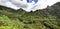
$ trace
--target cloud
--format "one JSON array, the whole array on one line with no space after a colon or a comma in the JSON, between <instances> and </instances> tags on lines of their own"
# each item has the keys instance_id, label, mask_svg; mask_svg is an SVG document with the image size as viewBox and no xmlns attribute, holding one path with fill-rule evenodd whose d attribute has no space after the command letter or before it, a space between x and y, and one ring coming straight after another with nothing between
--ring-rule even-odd
<instances>
[{"instance_id":1,"label":"cloud","mask_svg":"<svg viewBox=\"0 0 60 29\"><path fill-rule=\"evenodd\" d=\"M4 6L17 10L21 8L26 11L28 12L33 11L35 11L39 9L44 9L48 7L46 6L51 6L58 2L60 2L60 0L38 0L38 2L36 4L33 0L31 3L27 3L27 1L25 0L20 1L22 0L0 0L0 5Z\"/></svg>"}]
</instances>

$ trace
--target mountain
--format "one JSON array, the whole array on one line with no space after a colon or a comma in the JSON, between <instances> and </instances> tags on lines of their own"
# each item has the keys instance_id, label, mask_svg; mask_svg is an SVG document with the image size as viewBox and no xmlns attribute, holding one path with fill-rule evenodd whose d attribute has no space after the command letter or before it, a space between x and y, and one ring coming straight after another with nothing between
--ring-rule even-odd
<instances>
[{"instance_id":1,"label":"mountain","mask_svg":"<svg viewBox=\"0 0 60 29\"><path fill-rule=\"evenodd\" d=\"M41 10L36 10L34 13L33 11L29 12L24 11L23 9L15 10L8 8L0 6L0 29L60 29L60 2L57 3L50 7L49 6L45 9Z\"/></svg>"}]
</instances>

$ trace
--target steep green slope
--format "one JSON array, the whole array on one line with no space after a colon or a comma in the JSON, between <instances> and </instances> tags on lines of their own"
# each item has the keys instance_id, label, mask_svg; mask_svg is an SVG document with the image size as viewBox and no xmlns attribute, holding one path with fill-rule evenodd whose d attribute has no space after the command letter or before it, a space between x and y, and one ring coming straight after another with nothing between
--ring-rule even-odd
<instances>
[{"instance_id":1,"label":"steep green slope","mask_svg":"<svg viewBox=\"0 0 60 29\"><path fill-rule=\"evenodd\" d=\"M60 29L60 3L56 3L56 4L50 7L46 7L48 8L42 10L38 10L34 12L30 11L32 12L25 12L25 11L21 9L19 10L15 10L3 7L0 7L0 29Z\"/></svg>"}]
</instances>

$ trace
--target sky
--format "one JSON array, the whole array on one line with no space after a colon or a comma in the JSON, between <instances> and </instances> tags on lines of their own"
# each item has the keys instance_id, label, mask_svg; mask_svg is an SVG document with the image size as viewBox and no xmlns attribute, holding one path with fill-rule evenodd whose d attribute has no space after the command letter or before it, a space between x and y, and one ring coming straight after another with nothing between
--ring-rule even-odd
<instances>
[{"instance_id":1,"label":"sky","mask_svg":"<svg viewBox=\"0 0 60 29\"><path fill-rule=\"evenodd\" d=\"M21 8L26 11L29 12L31 11L35 11L39 9L44 9L48 7L46 6L51 6L58 2L60 2L60 0L0 0L0 5L11 8L15 10L17 10Z\"/></svg>"}]
</instances>

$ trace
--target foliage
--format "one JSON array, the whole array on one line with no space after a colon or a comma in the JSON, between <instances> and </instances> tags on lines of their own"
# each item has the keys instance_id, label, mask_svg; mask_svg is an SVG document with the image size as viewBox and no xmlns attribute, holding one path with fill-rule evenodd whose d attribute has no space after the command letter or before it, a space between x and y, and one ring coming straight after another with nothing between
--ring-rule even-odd
<instances>
[{"instance_id":1,"label":"foliage","mask_svg":"<svg viewBox=\"0 0 60 29\"><path fill-rule=\"evenodd\" d=\"M32 12L25 12L25 11L21 9L17 10L10 9L5 7L0 7L0 29L60 29L60 3L56 3L56 4L52 6L42 10L38 10L34 12L30 11Z\"/></svg>"}]
</instances>

